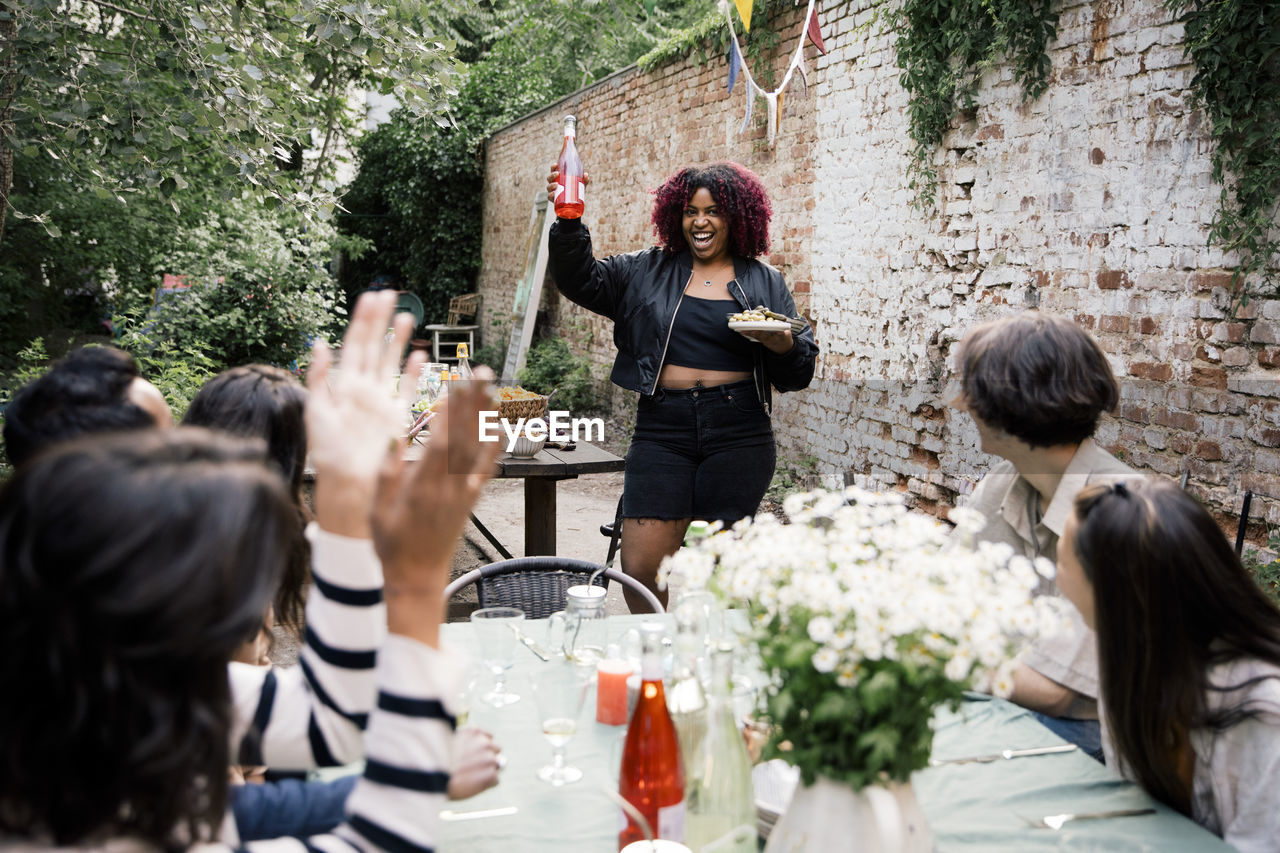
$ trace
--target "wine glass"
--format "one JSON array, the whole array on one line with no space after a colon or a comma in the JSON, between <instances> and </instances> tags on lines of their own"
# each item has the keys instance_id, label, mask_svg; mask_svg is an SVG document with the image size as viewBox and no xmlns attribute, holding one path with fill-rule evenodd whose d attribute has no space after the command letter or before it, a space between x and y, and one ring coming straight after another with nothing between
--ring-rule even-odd
<instances>
[{"instance_id":1,"label":"wine glass","mask_svg":"<svg viewBox=\"0 0 1280 853\"><path fill-rule=\"evenodd\" d=\"M475 610L470 617L475 630L482 664L494 675L495 683L493 689L480 698L489 704L499 708L519 701L519 695L507 690L505 674L513 665L517 636L516 630L525 617L524 611L513 607L493 607Z\"/></svg>"},{"instance_id":2,"label":"wine glass","mask_svg":"<svg viewBox=\"0 0 1280 853\"><path fill-rule=\"evenodd\" d=\"M536 771L538 778L557 788L577 781L584 777L581 769L567 765L565 761L565 749L575 733L590 683L590 672L565 659L555 659L551 664L539 668L537 677L530 680L543 733L552 748L552 762Z\"/></svg>"}]
</instances>

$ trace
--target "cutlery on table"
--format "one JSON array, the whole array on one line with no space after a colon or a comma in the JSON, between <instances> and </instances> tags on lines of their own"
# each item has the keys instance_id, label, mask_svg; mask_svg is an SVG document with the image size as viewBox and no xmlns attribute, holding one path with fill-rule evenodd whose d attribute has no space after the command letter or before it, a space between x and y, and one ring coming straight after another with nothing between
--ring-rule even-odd
<instances>
[{"instance_id":1,"label":"cutlery on table","mask_svg":"<svg viewBox=\"0 0 1280 853\"><path fill-rule=\"evenodd\" d=\"M1065 824L1073 821L1148 815L1156 814L1155 808L1142 808L1140 809L1132 809L1114 810L1090 813L1048 815L1036 821L1032 821L1033 827L1058 830Z\"/></svg>"},{"instance_id":2,"label":"cutlery on table","mask_svg":"<svg viewBox=\"0 0 1280 853\"><path fill-rule=\"evenodd\" d=\"M456 811L448 809L439 811L439 819L446 821L460 821L512 815L518 812L518 808L514 806L509 806L488 809L467 811Z\"/></svg>"},{"instance_id":3,"label":"cutlery on table","mask_svg":"<svg viewBox=\"0 0 1280 853\"><path fill-rule=\"evenodd\" d=\"M985 763L1022 757L1067 753L1078 750L1077 744L1063 744L1055 746L1020 749L1006 749L997 753L952 759L933 759L929 760L929 767L935 767L955 764L976 763Z\"/></svg>"},{"instance_id":4,"label":"cutlery on table","mask_svg":"<svg viewBox=\"0 0 1280 853\"><path fill-rule=\"evenodd\" d=\"M544 662L549 662L550 658L547 655L537 644L533 639L522 633L515 624L510 624L510 628L516 635L518 640L524 645L536 656Z\"/></svg>"}]
</instances>

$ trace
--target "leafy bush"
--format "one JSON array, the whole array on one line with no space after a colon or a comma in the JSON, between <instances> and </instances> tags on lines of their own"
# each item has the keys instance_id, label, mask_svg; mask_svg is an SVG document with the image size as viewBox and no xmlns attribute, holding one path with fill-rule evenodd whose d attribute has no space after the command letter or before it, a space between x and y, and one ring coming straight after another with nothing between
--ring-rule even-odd
<instances>
[{"instance_id":1,"label":"leafy bush","mask_svg":"<svg viewBox=\"0 0 1280 853\"><path fill-rule=\"evenodd\" d=\"M1280 606L1280 559L1273 559L1265 563L1257 557L1260 552L1250 552L1243 555L1243 563L1246 569L1264 591L1276 604ZM1273 552L1280 551L1280 537L1273 536L1268 539L1268 548Z\"/></svg>"},{"instance_id":2,"label":"leafy bush","mask_svg":"<svg viewBox=\"0 0 1280 853\"><path fill-rule=\"evenodd\" d=\"M557 388L556 395L552 402L553 407L576 412L591 409L596 403L594 384L590 369L590 361L586 357L574 355L563 338L548 338L539 341L530 349L525 366L520 372L518 377L522 387L547 395Z\"/></svg>"},{"instance_id":3,"label":"leafy bush","mask_svg":"<svg viewBox=\"0 0 1280 853\"><path fill-rule=\"evenodd\" d=\"M338 316L344 313L338 302L336 283L324 267L339 242L352 251L363 249L363 242L350 239L340 240L330 225L306 221L300 214L284 209L269 211L249 200L233 200L221 208L208 211L198 223L177 235L174 248L162 255L166 270L189 277L190 289L166 296L152 309L150 293L133 292L126 301L123 314L132 320L131 330L154 342L167 344L173 353L203 353L215 369L257 362L287 366L302 356L313 338L336 331Z\"/></svg>"}]
</instances>

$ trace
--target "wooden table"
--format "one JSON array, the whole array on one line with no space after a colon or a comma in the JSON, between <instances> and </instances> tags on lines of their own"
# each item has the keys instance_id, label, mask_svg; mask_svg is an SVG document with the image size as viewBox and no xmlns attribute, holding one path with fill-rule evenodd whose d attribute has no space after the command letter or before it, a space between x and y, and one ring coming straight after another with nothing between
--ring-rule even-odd
<instances>
[{"instance_id":1,"label":"wooden table","mask_svg":"<svg viewBox=\"0 0 1280 853\"><path fill-rule=\"evenodd\" d=\"M532 458L517 458L505 453L499 456L497 479L524 479L525 511L525 556L556 554L557 513L556 508L556 483L582 475L622 471L625 464L624 459L585 441L578 441L574 450L545 448ZM510 554L473 513L472 520L483 535L506 557ZM407 447L405 458L411 461L419 459L424 447L416 442ZM309 465L304 472L304 495L314 483L315 471Z\"/></svg>"},{"instance_id":2,"label":"wooden table","mask_svg":"<svg viewBox=\"0 0 1280 853\"><path fill-rule=\"evenodd\" d=\"M562 480L573 479L581 475L622 471L625 460L588 442L578 441L575 450L544 449L530 459L516 458L504 453L499 459L499 478L524 479L525 509L525 556L554 555L556 551L557 514L556 509L556 483Z\"/></svg>"}]
</instances>

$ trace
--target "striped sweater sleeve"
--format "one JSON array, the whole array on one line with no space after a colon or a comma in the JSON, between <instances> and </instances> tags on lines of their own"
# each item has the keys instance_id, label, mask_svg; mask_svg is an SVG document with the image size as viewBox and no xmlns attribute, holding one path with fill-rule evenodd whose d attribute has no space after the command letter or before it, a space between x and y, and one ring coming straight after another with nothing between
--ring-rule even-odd
<instances>
[{"instance_id":1,"label":"striped sweater sleeve","mask_svg":"<svg viewBox=\"0 0 1280 853\"><path fill-rule=\"evenodd\" d=\"M433 853L438 836L439 812L446 802L455 719L441 697L453 696L458 677L456 663L430 647L409 638L393 635L381 647L377 669L377 700L366 730L367 763L363 774L347 801L347 820L331 833L302 839L289 838L247 843L243 849L259 853Z\"/></svg>"},{"instance_id":2,"label":"striped sweater sleeve","mask_svg":"<svg viewBox=\"0 0 1280 853\"><path fill-rule=\"evenodd\" d=\"M229 666L234 707L232 753L238 763L293 769L351 763L364 757L363 735L377 696L376 666L379 648L387 634L381 568L371 542L328 533L312 523L306 532L312 548L313 586L307 600L305 644L296 667L266 669L233 663Z\"/></svg>"}]
</instances>

